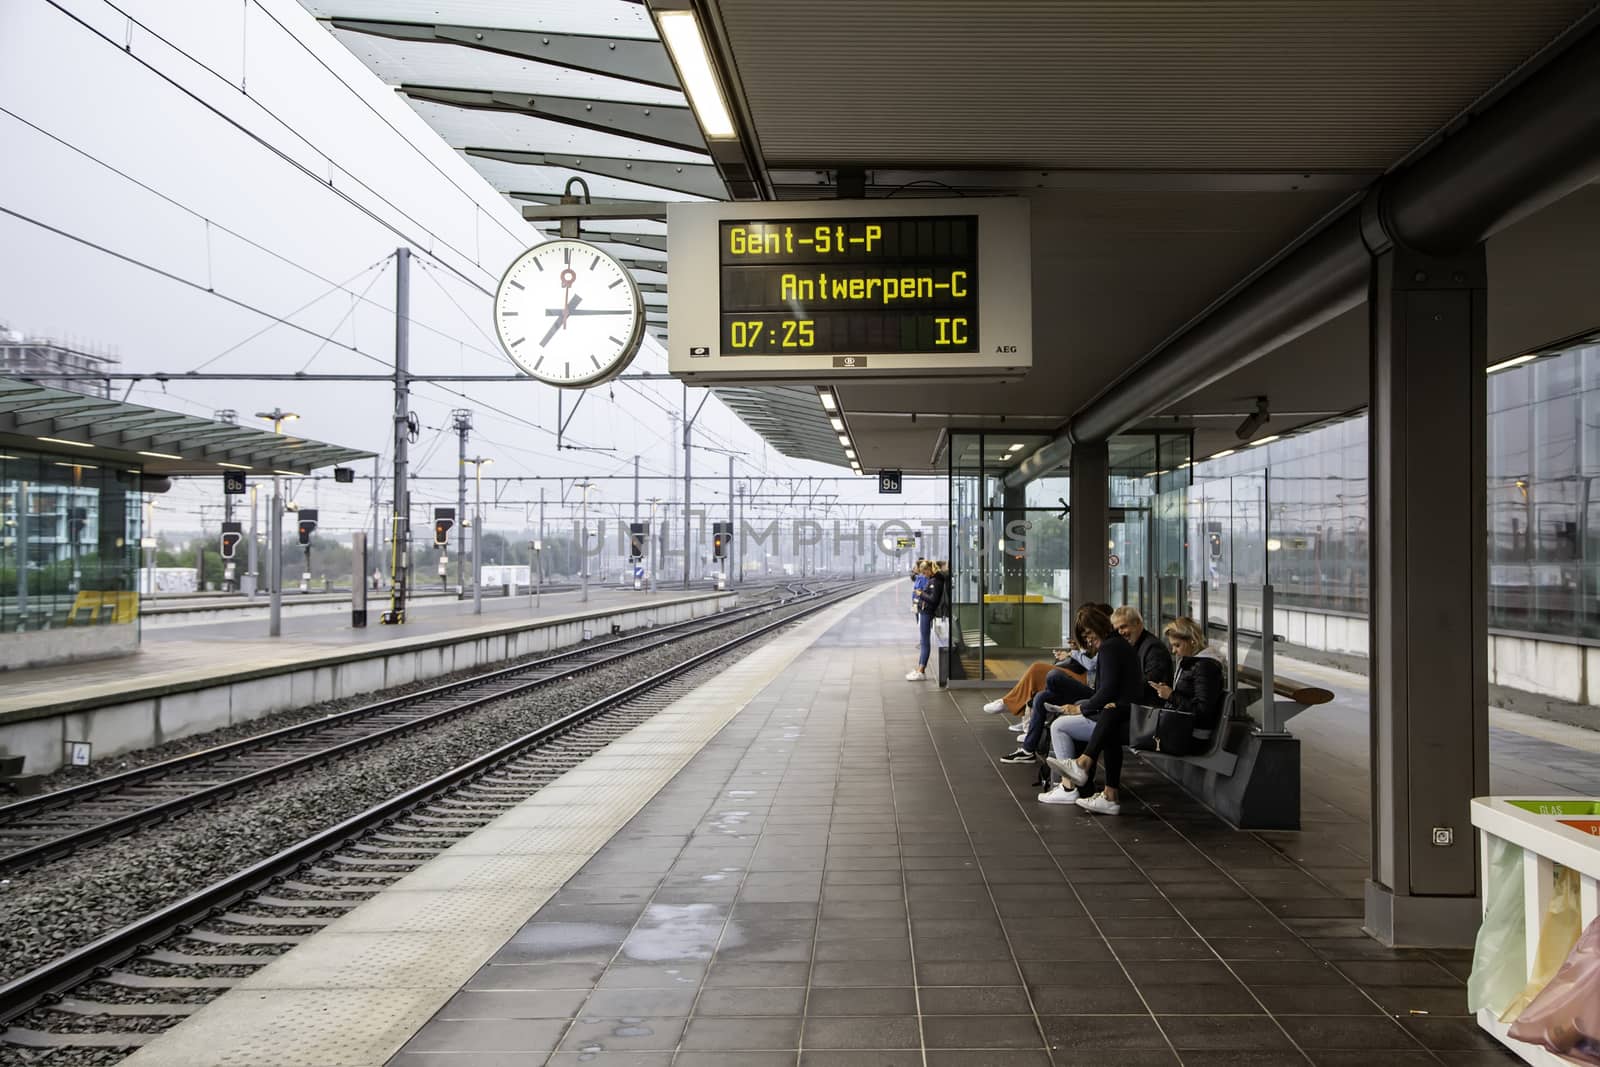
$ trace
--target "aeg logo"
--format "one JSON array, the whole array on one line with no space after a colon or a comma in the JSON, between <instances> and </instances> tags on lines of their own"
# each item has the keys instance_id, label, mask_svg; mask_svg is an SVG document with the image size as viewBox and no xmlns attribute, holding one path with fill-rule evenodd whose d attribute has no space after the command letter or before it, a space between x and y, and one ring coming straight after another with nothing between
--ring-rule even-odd
<instances>
[{"instance_id":1,"label":"aeg logo","mask_svg":"<svg viewBox=\"0 0 1600 1067\"><path fill-rule=\"evenodd\" d=\"M1016 353L1018 350L1018 346L1014 345L997 345L995 351L997 353Z\"/></svg>"}]
</instances>

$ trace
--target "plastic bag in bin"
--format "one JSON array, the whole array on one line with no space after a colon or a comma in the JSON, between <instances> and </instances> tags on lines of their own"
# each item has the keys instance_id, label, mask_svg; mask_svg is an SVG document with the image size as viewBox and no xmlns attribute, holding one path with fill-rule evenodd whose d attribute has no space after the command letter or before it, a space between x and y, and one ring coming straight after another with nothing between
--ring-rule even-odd
<instances>
[{"instance_id":1,"label":"plastic bag in bin","mask_svg":"<svg viewBox=\"0 0 1600 1067\"><path fill-rule=\"evenodd\" d=\"M1510 1027L1509 1035L1518 1040L1540 1045L1572 1062L1600 1065L1600 917L1589 924L1557 973Z\"/></svg>"},{"instance_id":2,"label":"plastic bag in bin","mask_svg":"<svg viewBox=\"0 0 1600 1067\"><path fill-rule=\"evenodd\" d=\"M1540 925L1538 942L1530 979L1522 991L1499 1017L1501 1022L1511 1023L1537 997L1560 969L1579 938L1581 928L1580 877L1577 871L1557 866L1554 870L1554 883L1552 892Z\"/></svg>"},{"instance_id":3,"label":"plastic bag in bin","mask_svg":"<svg viewBox=\"0 0 1600 1067\"><path fill-rule=\"evenodd\" d=\"M1527 983L1527 952L1525 940L1523 853L1521 846L1491 835L1487 837L1488 879L1484 889L1488 903L1476 938L1472 969L1467 986L1468 1009L1474 1013L1486 1008L1498 1017L1516 998Z\"/></svg>"}]
</instances>

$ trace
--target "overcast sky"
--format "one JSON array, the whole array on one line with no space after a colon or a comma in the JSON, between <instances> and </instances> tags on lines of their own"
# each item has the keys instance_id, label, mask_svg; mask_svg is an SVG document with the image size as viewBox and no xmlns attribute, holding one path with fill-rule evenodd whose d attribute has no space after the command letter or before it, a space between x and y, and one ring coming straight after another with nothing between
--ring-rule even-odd
<instances>
[{"instance_id":1,"label":"overcast sky","mask_svg":"<svg viewBox=\"0 0 1600 1067\"><path fill-rule=\"evenodd\" d=\"M507 263L539 235L402 101L297 3L275 0L0 0L0 209L0 319L0 324L118 355L126 371L384 372L393 359L394 248L413 247L411 365L415 372L504 374L513 369L493 338L489 298ZM631 474L636 453L646 475L675 471L668 411L681 409L684 389L676 383L615 383L589 391L568 429L571 441L615 452L556 452L557 390L530 382L415 386L412 403L425 429L412 452L418 473L454 477L458 465L450 409L473 408L476 428L469 453L492 457L494 476ZM276 406L299 413L298 435L388 454L392 392L382 383L145 383L135 386L129 400L204 416L231 407L245 419ZM788 488L780 479L849 473L780 456L713 398L696 424L700 443L739 451L737 477L769 476L764 492ZM157 528L190 529L219 521L220 485L182 484L162 500ZM301 503L319 503L328 529L364 528L369 490L322 483L296 488ZM487 525L522 528L525 501L539 497L530 484L505 487ZM943 508L942 485L908 482L907 512L922 515ZM848 501L879 504L872 479L826 485ZM666 353L651 339L631 369L664 373ZM454 485L434 481L414 489L417 500L454 501ZM632 485L615 481L590 498L631 505ZM726 458L697 450L695 469L726 475ZM696 499L726 500L721 484L697 487ZM641 494L669 496L664 482Z\"/></svg>"}]
</instances>

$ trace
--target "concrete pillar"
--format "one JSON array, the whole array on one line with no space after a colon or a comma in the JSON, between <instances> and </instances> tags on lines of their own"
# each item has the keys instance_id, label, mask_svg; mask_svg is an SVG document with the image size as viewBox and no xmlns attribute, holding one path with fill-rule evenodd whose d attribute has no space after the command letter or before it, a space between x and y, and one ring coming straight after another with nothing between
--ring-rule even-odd
<instances>
[{"instance_id":1,"label":"concrete pillar","mask_svg":"<svg viewBox=\"0 0 1600 1067\"><path fill-rule=\"evenodd\" d=\"M1479 921L1478 870L1468 799L1488 792L1486 587L1486 267L1482 246L1467 255L1444 261L1397 248L1375 258L1369 303L1371 379L1370 446L1372 869L1365 900L1365 927L1391 946L1470 946Z\"/></svg>"},{"instance_id":2,"label":"concrete pillar","mask_svg":"<svg viewBox=\"0 0 1600 1067\"><path fill-rule=\"evenodd\" d=\"M1070 575L1072 608L1108 600L1108 561L1107 534L1109 518L1108 470L1109 464L1107 442L1075 442L1069 459L1070 479Z\"/></svg>"}]
</instances>

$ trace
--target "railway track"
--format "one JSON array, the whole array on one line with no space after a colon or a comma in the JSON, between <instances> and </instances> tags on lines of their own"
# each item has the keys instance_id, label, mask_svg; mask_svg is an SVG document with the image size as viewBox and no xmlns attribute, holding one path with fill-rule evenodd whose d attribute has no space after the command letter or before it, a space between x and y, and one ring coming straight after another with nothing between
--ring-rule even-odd
<instances>
[{"instance_id":1,"label":"railway track","mask_svg":"<svg viewBox=\"0 0 1600 1067\"><path fill-rule=\"evenodd\" d=\"M0 807L0 873L18 872L80 849L223 799L469 713L494 700L531 691L553 683L612 666L628 656L773 612L797 597L809 595L799 583L789 583L781 600L738 608L712 616L586 643L559 653L297 724Z\"/></svg>"},{"instance_id":2,"label":"railway track","mask_svg":"<svg viewBox=\"0 0 1600 1067\"><path fill-rule=\"evenodd\" d=\"M0 986L0 1065L112 1064L352 908L516 804L700 684L726 654L860 591L864 582L789 602L783 616L646 678L619 687L587 705L404 792Z\"/></svg>"}]
</instances>

